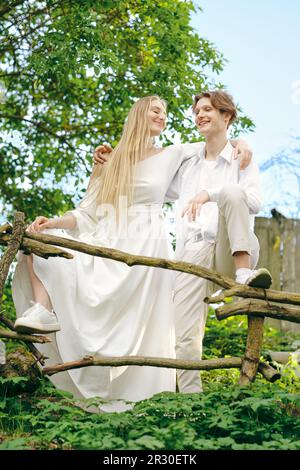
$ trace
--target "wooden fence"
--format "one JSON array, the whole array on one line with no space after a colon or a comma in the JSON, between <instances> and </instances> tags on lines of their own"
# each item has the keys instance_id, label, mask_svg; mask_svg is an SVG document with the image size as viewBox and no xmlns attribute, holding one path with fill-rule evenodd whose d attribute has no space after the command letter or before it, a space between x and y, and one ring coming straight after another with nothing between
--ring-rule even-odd
<instances>
[{"instance_id":1,"label":"wooden fence","mask_svg":"<svg viewBox=\"0 0 300 470\"><path fill-rule=\"evenodd\" d=\"M20 212L16 212L13 226L7 223L0 227L0 242L8 247L0 260L0 308L2 303L4 285L8 275L10 266L20 248L27 254L34 253L40 257L59 256L69 259L73 257L72 253L57 247L64 247L98 257L112 259L118 262L126 263L129 267L137 265L148 266L184 272L210 280L222 288L218 296L204 298L204 302L209 303L221 302L221 304L215 311L217 318L221 320L234 315L248 315L248 332L244 357L220 358L205 361L201 360L194 361L164 358L131 356L127 357L99 357L87 356L79 360L44 368L42 373L49 376L65 370L94 366L107 366L118 367L122 365L132 365L162 367L191 370L207 370L225 368L240 368L240 374L239 385L245 386L250 384L255 378L258 371L268 380L272 382L281 377L278 371L261 359L265 317L281 320L287 320L300 324L300 295L284 291L280 292L272 289L260 289L238 284L232 279L221 274L203 267L184 262L134 255L113 249L91 245L77 241L51 235L29 233L25 231L25 215ZM39 363L44 367L45 359L33 344L48 342L52 340L44 336L19 334L15 331L13 323L5 316L5 308L0 314L0 321L7 329L0 329L0 338L8 338L27 343L31 353L30 360L35 360L28 368L24 356L18 357L18 375L28 375L25 370L33 371L33 364ZM11 370L11 365L17 360L8 355L8 364L0 367L0 375L7 377L15 376L15 369ZM282 254L282 241L275 236L273 248L279 244L279 253ZM270 231L268 226L271 222L267 220L266 227L262 228L269 239ZM234 297L234 302L222 304L225 297ZM279 224L281 234L283 223ZM38 377L38 368L34 376Z\"/></svg>"},{"instance_id":2,"label":"wooden fence","mask_svg":"<svg viewBox=\"0 0 300 470\"><path fill-rule=\"evenodd\" d=\"M259 267L266 267L271 271L273 278L272 289L300 293L300 220L292 219L281 217L277 219L273 217L269 218L257 217L255 224L255 231L260 243L260 252ZM291 331L300 335L300 325L284 320L280 320L268 319L268 323L278 327L284 331Z\"/></svg>"}]
</instances>

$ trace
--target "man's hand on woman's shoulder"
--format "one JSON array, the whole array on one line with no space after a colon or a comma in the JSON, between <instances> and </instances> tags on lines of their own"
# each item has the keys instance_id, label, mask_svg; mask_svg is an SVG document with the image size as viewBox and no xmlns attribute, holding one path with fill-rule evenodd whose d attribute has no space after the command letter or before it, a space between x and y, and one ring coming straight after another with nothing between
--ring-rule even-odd
<instances>
[{"instance_id":1,"label":"man's hand on woman's shoulder","mask_svg":"<svg viewBox=\"0 0 300 470\"><path fill-rule=\"evenodd\" d=\"M232 142L236 145L234 145L233 158L235 159L239 157L240 157L239 166L240 166L240 170L243 170L248 167L252 160L253 153L251 148L246 140L239 138L241 139L235 140Z\"/></svg>"},{"instance_id":2,"label":"man's hand on woman's shoulder","mask_svg":"<svg viewBox=\"0 0 300 470\"><path fill-rule=\"evenodd\" d=\"M93 163L96 165L100 163L101 164L105 163L108 159L109 154L112 152L112 148L108 145L104 144L104 145L97 146L94 152L93 157Z\"/></svg>"}]
</instances>

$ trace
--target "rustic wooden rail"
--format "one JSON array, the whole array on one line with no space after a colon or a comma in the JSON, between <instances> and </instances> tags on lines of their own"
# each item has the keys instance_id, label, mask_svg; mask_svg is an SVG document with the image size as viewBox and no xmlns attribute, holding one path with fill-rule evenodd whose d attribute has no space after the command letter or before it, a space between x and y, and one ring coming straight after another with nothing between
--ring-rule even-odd
<instances>
[{"instance_id":1,"label":"rustic wooden rail","mask_svg":"<svg viewBox=\"0 0 300 470\"><path fill-rule=\"evenodd\" d=\"M106 258L125 263L129 266L142 265L184 272L207 279L224 289L218 297L208 297L203 300L207 303L219 303L227 297L236 296L244 298L216 308L216 315L219 320L233 315L248 314L248 333L245 353L243 358L220 358L208 360L195 361L148 357L86 357L81 360L49 367L42 369L43 373L50 376L61 371L82 367L131 365L161 367L195 370L205 370L227 368L237 368L241 369L239 385L248 385L254 380L258 370L268 380L273 382L281 376L277 371L267 364L259 360L263 339L264 318L268 317L292 321L300 324L300 294L253 288L235 283L232 279L212 270L186 262L134 255L117 250L104 247L92 246L72 239L43 234L35 234L26 232L23 213L17 212L12 226L7 223L0 227L0 244L8 246L0 261L0 303L9 268L18 250L22 250L26 254L32 253L45 258L52 256L59 256L68 259L73 258L73 254L61 248L82 252L94 256ZM42 336L20 335L13 331L13 325L1 311L0 322L12 331L0 329L0 336L26 342L35 358L43 366L45 359L33 344L39 342L48 342L48 338Z\"/></svg>"}]
</instances>

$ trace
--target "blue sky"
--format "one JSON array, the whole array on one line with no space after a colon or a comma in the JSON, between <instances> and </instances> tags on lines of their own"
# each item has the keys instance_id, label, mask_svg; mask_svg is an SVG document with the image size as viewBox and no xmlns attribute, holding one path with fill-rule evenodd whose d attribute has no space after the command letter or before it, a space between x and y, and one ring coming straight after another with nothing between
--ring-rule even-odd
<instances>
[{"instance_id":1,"label":"blue sky","mask_svg":"<svg viewBox=\"0 0 300 470\"><path fill-rule=\"evenodd\" d=\"M278 152L292 145L294 136L300 136L300 0L198 0L194 2L202 7L203 11L193 16L193 26L200 35L212 41L224 55L228 62L218 79L223 83L248 116L252 118L256 126L255 132L246 136L253 148L256 161L260 164ZM265 180L268 175L263 175L264 185L270 187L270 181ZM289 185L297 183L289 181Z\"/></svg>"}]
</instances>

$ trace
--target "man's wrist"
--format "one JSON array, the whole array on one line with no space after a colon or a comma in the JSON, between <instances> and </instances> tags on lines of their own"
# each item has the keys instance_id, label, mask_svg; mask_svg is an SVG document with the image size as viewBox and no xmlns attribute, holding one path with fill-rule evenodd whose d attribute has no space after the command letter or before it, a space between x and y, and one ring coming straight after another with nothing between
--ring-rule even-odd
<instances>
[{"instance_id":1,"label":"man's wrist","mask_svg":"<svg viewBox=\"0 0 300 470\"><path fill-rule=\"evenodd\" d=\"M213 202L217 202L217 204L219 200L219 196L220 188L216 188L214 189L210 189L206 191L208 195L209 201Z\"/></svg>"},{"instance_id":2,"label":"man's wrist","mask_svg":"<svg viewBox=\"0 0 300 470\"><path fill-rule=\"evenodd\" d=\"M210 200L210 195L208 191L207 190L203 190L203 192L205 196L206 200L205 199L204 204L205 202L209 202Z\"/></svg>"}]
</instances>

